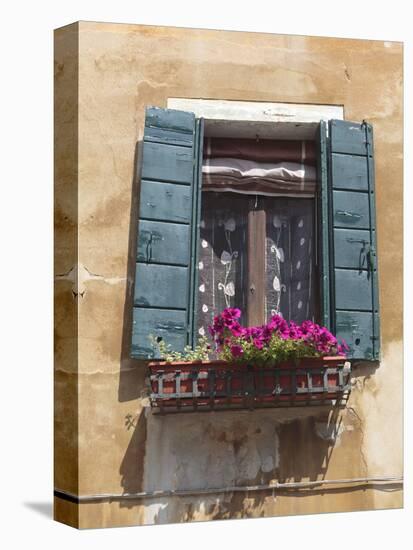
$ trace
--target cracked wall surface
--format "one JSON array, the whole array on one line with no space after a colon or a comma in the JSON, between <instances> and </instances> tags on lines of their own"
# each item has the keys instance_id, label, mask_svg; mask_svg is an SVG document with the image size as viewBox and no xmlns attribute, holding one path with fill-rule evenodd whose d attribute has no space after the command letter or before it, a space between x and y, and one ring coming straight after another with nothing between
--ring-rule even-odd
<instances>
[{"instance_id":1,"label":"cracked wall surface","mask_svg":"<svg viewBox=\"0 0 413 550\"><path fill-rule=\"evenodd\" d=\"M77 494L126 493L169 488L188 489L260 483L402 475L402 135L402 47L400 43L132 25L81 22L55 31L56 156L55 161L55 487ZM166 106L168 97L343 105L346 120L366 120L374 125L382 353L381 365L359 364L353 372L351 397L345 410L310 407L299 409L178 415L156 419L147 407L145 364L129 358L131 324L130 311L136 243L138 179L145 106ZM305 494L292 491L219 494L86 503L79 505L55 498L55 518L78 527L96 527L401 507L401 486L390 491L375 487L308 489Z\"/></svg>"}]
</instances>

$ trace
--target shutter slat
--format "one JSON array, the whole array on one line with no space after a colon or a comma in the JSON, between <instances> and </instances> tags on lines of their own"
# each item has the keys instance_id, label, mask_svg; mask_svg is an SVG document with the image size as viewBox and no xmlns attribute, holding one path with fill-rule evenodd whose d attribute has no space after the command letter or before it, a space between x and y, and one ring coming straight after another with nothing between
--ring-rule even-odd
<instances>
[{"instance_id":1,"label":"shutter slat","mask_svg":"<svg viewBox=\"0 0 413 550\"><path fill-rule=\"evenodd\" d=\"M149 107L146 112L141 175L136 266L133 307L133 325L131 353L132 357L148 359L155 357L156 353L149 337L162 338L173 350L181 351L190 340L189 319L194 293L191 282L191 250L193 246L193 227L197 222L198 211L193 204L197 194L198 178L194 171L195 158L195 115L191 113Z\"/></svg>"},{"instance_id":2,"label":"shutter slat","mask_svg":"<svg viewBox=\"0 0 413 550\"><path fill-rule=\"evenodd\" d=\"M141 263L137 265L134 301L135 306L151 307L180 308L185 310L187 306L188 268L168 265L158 265Z\"/></svg>"},{"instance_id":3,"label":"shutter slat","mask_svg":"<svg viewBox=\"0 0 413 550\"><path fill-rule=\"evenodd\" d=\"M191 206L191 188L187 186L176 185L176 184L151 181L141 180L140 210L140 217L147 219L186 223L190 223L192 215Z\"/></svg>"},{"instance_id":4,"label":"shutter slat","mask_svg":"<svg viewBox=\"0 0 413 550\"><path fill-rule=\"evenodd\" d=\"M144 140L152 129L156 128L161 130L163 134L167 134L170 132L177 132L190 135L190 142L193 143L194 123L194 114L191 112L187 112L178 110L153 107L147 109L145 120L145 131Z\"/></svg>"},{"instance_id":5,"label":"shutter slat","mask_svg":"<svg viewBox=\"0 0 413 550\"><path fill-rule=\"evenodd\" d=\"M323 242L324 248L329 250L329 285L331 292L331 326L338 338L344 338L350 347L349 358L370 360L379 358L379 333L377 261L375 253L376 245L375 208L372 133L372 128L368 124L332 120L329 125L330 142L329 147L329 162L330 166L327 198L332 213L329 219L329 228L328 243Z\"/></svg>"},{"instance_id":6,"label":"shutter slat","mask_svg":"<svg viewBox=\"0 0 413 550\"><path fill-rule=\"evenodd\" d=\"M366 246L370 241L370 232L367 230L356 230L340 228L334 228L334 241L335 245L334 250L334 263L336 268L342 268L367 269Z\"/></svg>"},{"instance_id":7,"label":"shutter slat","mask_svg":"<svg viewBox=\"0 0 413 550\"><path fill-rule=\"evenodd\" d=\"M372 303L371 282L368 278L368 271L362 271L335 269L335 305L336 309L353 310L359 310L372 311L373 307Z\"/></svg>"},{"instance_id":8,"label":"shutter slat","mask_svg":"<svg viewBox=\"0 0 413 550\"><path fill-rule=\"evenodd\" d=\"M332 153L340 153L360 155L366 155L366 135L365 128L362 124L339 120L330 120L330 148Z\"/></svg>"},{"instance_id":9,"label":"shutter slat","mask_svg":"<svg viewBox=\"0 0 413 550\"><path fill-rule=\"evenodd\" d=\"M152 309L146 308L133 308L132 340L131 353L132 357L150 359L156 356L149 337L153 336L164 339L175 350L183 349L187 340L187 318L185 310Z\"/></svg>"},{"instance_id":10,"label":"shutter slat","mask_svg":"<svg viewBox=\"0 0 413 550\"><path fill-rule=\"evenodd\" d=\"M367 312L343 311L337 311L336 324L338 334L345 339L350 349L348 354L352 357L371 359L373 358L373 342L371 338L373 329L371 313Z\"/></svg>"},{"instance_id":11,"label":"shutter slat","mask_svg":"<svg viewBox=\"0 0 413 550\"><path fill-rule=\"evenodd\" d=\"M158 143L144 142L142 172L142 178L147 179L160 180L191 185L193 177L193 148ZM161 157L163 162L158 162Z\"/></svg>"},{"instance_id":12,"label":"shutter slat","mask_svg":"<svg viewBox=\"0 0 413 550\"><path fill-rule=\"evenodd\" d=\"M166 144L182 146L187 147L192 147L192 134L187 134L179 132L174 132L172 131L166 132L162 129L156 128L147 128L145 135L145 142L161 143Z\"/></svg>"},{"instance_id":13,"label":"shutter slat","mask_svg":"<svg viewBox=\"0 0 413 550\"><path fill-rule=\"evenodd\" d=\"M358 156L332 153L332 175L335 189L341 189L339 188L368 191L368 167L364 156Z\"/></svg>"},{"instance_id":14,"label":"shutter slat","mask_svg":"<svg viewBox=\"0 0 413 550\"><path fill-rule=\"evenodd\" d=\"M187 245L189 238L189 225L183 225L174 223L154 221L141 220L139 226L137 258L137 262L154 263L158 264L160 263L189 265L189 250Z\"/></svg>"},{"instance_id":15,"label":"shutter slat","mask_svg":"<svg viewBox=\"0 0 413 550\"><path fill-rule=\"evenodd\" d=\"M370 229L369 199L368 193L356 193L349 191L339 191L333 190L333 211L334 227L344 227L364 229Z\"/></svg>"}]
</instances>

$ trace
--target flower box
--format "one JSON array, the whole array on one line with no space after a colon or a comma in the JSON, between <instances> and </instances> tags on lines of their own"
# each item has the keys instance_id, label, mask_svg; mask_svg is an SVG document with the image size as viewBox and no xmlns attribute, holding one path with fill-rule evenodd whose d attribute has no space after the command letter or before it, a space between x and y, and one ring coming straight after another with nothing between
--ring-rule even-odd
<instances>
[{"instance_id":1,"label":"flower box","mask_svg":"<svg viewBox=\"0 0 413 550\"><path fill-rule=\"evenodd\" d=\"M346 401L350 388L350 363L341 356L301 358L295 362L290 361L264 367L220 360L214 361L184 362L153 362L149 363L151 391L150 401L154 411L162 413L184 411L229 409L240 408L253 409L263 407L271 407L328 404L334 402L341 404Z\"/></svg>"}]
</instances>

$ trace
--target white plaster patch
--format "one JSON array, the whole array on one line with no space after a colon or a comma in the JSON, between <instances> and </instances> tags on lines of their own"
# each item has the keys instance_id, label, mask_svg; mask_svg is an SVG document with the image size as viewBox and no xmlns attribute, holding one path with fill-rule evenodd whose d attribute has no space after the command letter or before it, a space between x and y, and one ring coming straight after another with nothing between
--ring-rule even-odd
<instances>
[{"instance_id":1,"label":"white plaster patch","mask_svg":"<svg viewBox=\"0 0 413 550\"><path fill-rule=\"evenodd\" d=\"M153 525L157 523L164 523L164 521L159 521L161 515L164 510L168 508L168 503L166 499L163 498L161 502L152 503L148 504L144 507L145 513L145 525Z\"/></svg>"},{"instance_id":2,"label":"white plaster patch","mask_svg":"<svg viewBox=\"0 0 413 550\"><path fill-rule=\"evenodd\" d=\"M338 119L344 119L344 111L342 105L327 105L296 103L266 102L238 100L224 100L189 98L168 98L167 103L167 108L194 112L198 117L202 117L206 119L231 120L244 120L268 122L284 121L293 122L313 122L317 123L321 120Z\"/></svg>"},{"instance_id":3,"label":"white plaster patch","mask_svg":"<svg viewBox=\"0 0 413 550\"><path fill-rule=\"evenodd\" d=\"M264 457L262 461L262 466L261 468L263 472L271 472L274 468L274 460L272 456L270 455L268 455Z\"/></svg>"},{"instance_id":4,"label":"white plaster patch","mask_svg":"<svg viewBox=\"0 0 413 550\"><path fill-rule=\"evenodd\" d=\"M360 365L357 371L358 379L361 383L360 391L355 388L350 395L349 406L354 407L363 424L363 455L367 459L369 475L390 475L395 476L402 475L403 468L403 341L395 341L382 347L382 359L378 368L374 370L367 365ZM369 371L373 370L373 374Z\"/></svg>"},{"instance_id":5,"label":"white plaster patch","mask_svg":"<svg viewBox=\"0 0 413 550\"><path fill-rule=\"evenodd\" d=\"M144 490L150 491L159 490L185 490L208 489L231 487L249 480L253 481L260 472L271 472L279 466L279 441L277 433L277 424L274 420L274 416L265 411L257 411L253 414L240 412L213 413L203 416L191 413L160 418L149 413L147 431L148 435L145 458L144 477Z\"/></svg>"},{"instance_id":6,"label":"white plaster patch","mask_svg":"<svg viewBox=\"0 0 413 550\"><path fill-rule=\"evenodd\" d=\"M83 295L86 289L85 283L91 280L98 280L110 285L117 284L126 281L126 277L106 277L102 275L95 274L90 272L87 267L80 263L75 265L66 273L56 275L54 280L69 280L72 284L73 290L78 294Z\"/></svg>"}]
</instances>

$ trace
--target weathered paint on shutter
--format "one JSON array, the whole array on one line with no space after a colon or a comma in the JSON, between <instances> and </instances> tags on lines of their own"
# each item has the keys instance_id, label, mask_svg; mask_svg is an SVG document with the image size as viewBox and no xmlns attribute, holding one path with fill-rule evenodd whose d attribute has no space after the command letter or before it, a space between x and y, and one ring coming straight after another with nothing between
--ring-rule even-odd
<instances>
[{"instance_id":1,"label":"weathered paint on shutter","mask_svg":"<svg viewBox=\"0 0 413 550\"><path fill-rule=\"evenodd\" d=\"M187 344L192 342L194 279L194 253L198 212L198 164L194 161L198 150L195 114L187 112L150 107L146 110L140 190L140 197L133 311L133 323L131 353L132 357L149 359L157 356L149 337L161 338L175 350L180 351Z\"/></svg>"},{"instance_id":2,"label":"weathered paint on shutter","mask_svg":"<svg viewBox=\"0 0 413 550\"><path fill-rule=\"evenodd\" d=\"M380 343L379 326L378 281L377 272L373 140L372 128L369 124L335 120L329 122L329 169L328 188L324 198L328 202L329 210L323 221L329 228L328 235L329 243L323 242L324 248L329 250L329 275L331 327L337 336L345 339L350 348L349 357L355 359L378 360Z\"/></svg>"},{"instance_id":3,"label":"weathered paint on shutter","mask_svg":"<svg viewBox=\"0 0 413 550\"><path fill-rule=\"evenodd\" d=\"M192 205L192 216L193 222L191 227L192 231L191 238L191 274L190 286L192 290L189 310L188 323L189 335L188 342L191 346L195 346L199 337L197 330L196 311L197 313L199 290L199 280L198 265L200 238L201 204L202 190L202 162L204 135L204 119L200 118L196 120L195 133L195 145L194 182L194 199Z\"/></svg>"},{"instance_id":4,"label":"weathered paint on shutter","mask_svg":"<svg viewBox=\"0 0 413 550\"><path fill-rule=\"evenodd\" d=\"M321 121L319 129L319 153L318 162L319 184L317 191L316 210L317 260L320 279L320 315L322 324L331 330L330 279L330 241L329 237L330 219L328 173L327 131L327 126L325 121Z\"/></svg>"}]
</instances>

